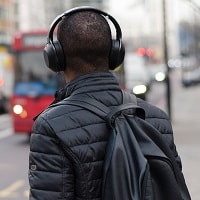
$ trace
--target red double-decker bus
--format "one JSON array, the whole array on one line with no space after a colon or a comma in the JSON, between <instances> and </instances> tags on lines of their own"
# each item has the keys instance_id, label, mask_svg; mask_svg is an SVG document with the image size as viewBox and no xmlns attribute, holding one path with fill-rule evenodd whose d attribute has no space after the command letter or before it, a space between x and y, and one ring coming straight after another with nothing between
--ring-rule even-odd
<instances>
[{"instance_id":1,"label":"red double-decker bus","mask_svg":"<svg viewBox=\"0 0 200 200\"><path fill-rule=\"evenodd\" d=\"M50 71L45 65L43 54L43 49L46 42L47 31L35 31L33 32L18 32L15 34L12 47L14 56L14 66L15 70L14 81L14 89L13 94L11 98L11 108L13 123L14 133L30 133L32 128L33 122L33 118L38 114L44 110L53 100L55 92L64 82L64 80L61 76Z\"/></svg>"}]
</instances>

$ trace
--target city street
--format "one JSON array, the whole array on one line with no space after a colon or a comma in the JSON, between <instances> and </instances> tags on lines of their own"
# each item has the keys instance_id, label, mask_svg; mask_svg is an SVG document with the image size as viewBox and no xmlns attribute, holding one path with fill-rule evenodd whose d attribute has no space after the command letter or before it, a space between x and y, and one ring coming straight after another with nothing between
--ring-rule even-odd
<instances>
[{"instance_id":1,"label":"city street","mask_svg":"<svg viewBox=\"0 0 200 200\"><path fill-rule=\"evenodd\" d=\"M184 175L191 194L192 200L199 200L200 196L200 187L198 183L200 176L199 170L200 164L200 156L199 158L200 148L199 142L200 140L200 125L199 121L200 113L200 108L199 104L200 100L200 85L184 88L182 87L179 78L181 73L178 71L173 71L172 78L172 121L176 146L182 160ZM0 119L0 175L1 179L0 184L0 200L28 200L28 157L29 147L27 135L14 135L11 126L11 120L9 115L1 115ZM165 89L164 85L154 84L147 100L152 103L154 103L162 109L166 111L166 101L164 97ZM156 93L157 98L154 97Z\"/></svg>"},{"instance_id":2,"label":"city street","mask_svg":"<svg viewBox=\"0 0 200 200\"><path fill-rule=\"evenodd\" d=\"M168 0L156 1L136 0L132 1L128 0L106 0L64 0L60 1L50 0L0 0L0 200L29 200L29 185L28 178L31 120L52 102L55 92L69 81L83 73L104 69L109 63L109 68L117 66L113 73L119 81L120 87L136 94L151 104L157 106L168 114L172 124L175 145L182 162L182 169L192 200L200 200L200 171L200 72L200 0ZM74 88L83 87L74 81L73 85L67 91L72 92ZM12 120L10 109L18 120ZM103 50L110 51L106 59ZM102 83L101 87L105 90L106 79ZM22 131L30 133L14 133L18 131ZM69 29L71 34L64 34ZM93 86L98 86L94 79ZM86 81L85 86L91 84ZM107 40L112 41L106 45Z\"/></svg>"},{"instance_id":3,"label":"city street","mask_svg":"<svg viewBox=\"0 0 200 200\"><path fill-rule=\"evenodd\" d=\"M0 199L5 200L27 200L28 198L28 178L27 180L28 174L28 154L29 146L28 141L26 135L13 135L12 130L13 129L7 128L4 130L0 130L0 175L1 179L0 184ZM0 126L4 125L2 121L6 122L6 120L11 119L6 116L0 116ZM8 124L11 121L7 121Z\"/></svg>"}]
</instances>

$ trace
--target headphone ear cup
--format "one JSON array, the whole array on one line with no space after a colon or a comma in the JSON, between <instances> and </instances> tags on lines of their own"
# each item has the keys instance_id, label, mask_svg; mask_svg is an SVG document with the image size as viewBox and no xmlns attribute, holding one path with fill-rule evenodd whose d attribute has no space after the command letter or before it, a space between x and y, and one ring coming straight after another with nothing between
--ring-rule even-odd
<instances>
[{"instance_id":1,"label":"headphone ear cup","mask_svg":"<svg viewBox=\"0 0 200 200\"><path fill-rule=\"evenodd\" d=\"M121 41L117 40L112 40L112 45L109 57L109 69L112 70L113 70L121 64L122 64L122 63L124 59L125 53L125 49L123 45L122 43L121 45Z\"/></svg>"},{"instance_id":2,"label":"headphone ear cup","mask_svg":"<svg viewBox=\"0 0 200 200\"><path fill-rule=\"evenodd\" d=\"M54 45L56 52L57 57L56 55L58 66L57 64L58 68L57 66L58 71L65 71L66 66L65 57L64 51L60 42L59 41L55 41L57 42L54 42Z\"/></svg>"},{"instance_id":3,"label":"headphone ear cup","mask_svg":"<svg viewBox=\"0 0 200 200\"><path fill-rule=\"evenodd\" d=\"M59 41L55 41L54 43L47 43L45 47L43 52L44 58L46 64L52 71L57 72L64 71L65 69L65 58L62 47Z\"/></svg>"}]
</instances>

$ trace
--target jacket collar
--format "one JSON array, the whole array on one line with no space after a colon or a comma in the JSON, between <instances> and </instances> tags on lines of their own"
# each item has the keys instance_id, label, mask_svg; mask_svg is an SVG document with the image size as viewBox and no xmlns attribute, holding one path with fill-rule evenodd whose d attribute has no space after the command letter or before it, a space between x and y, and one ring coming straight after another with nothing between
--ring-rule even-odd
<instances>
[{"instance_id":1,"label":"jacket collar","mask_svg":"<svg viewBox=\"0 0 200 200\"><path fill-rule=\"evenodd\" d=\"M119 85L115 78L111 72L93 72L91 73L85 74L78 77L68 83L67 83L65 87L59 90L55 93L55 99L53 103L52 101L52 104L60 101L67 97L68 97L75 93L90 92L91 92L94 90L109 89L110 85L111 84L116 87L119 88ZM106 86L105 84L106 82Z\"/></svg>"}]
</instances>

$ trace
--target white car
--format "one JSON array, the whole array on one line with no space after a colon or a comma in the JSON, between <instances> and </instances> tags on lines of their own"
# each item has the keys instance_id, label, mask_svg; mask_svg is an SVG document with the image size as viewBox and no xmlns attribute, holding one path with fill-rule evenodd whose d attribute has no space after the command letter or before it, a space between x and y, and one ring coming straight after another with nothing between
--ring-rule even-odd
<instances>
[{"instance_id":1,"label":"white car","mask_svg":"<svg viewBox=\"0 0 200 200\"><path fill-rule=\"evenodd\" d=\"M150 82L151 82L147 67L145 63L145 62L144 58L135 53L129 52L125 54L124 64L125 82L125 86L127 91L134 93L135 95L140 97L144 99L146 98L146 94L148 91L150 86Z\"/></svg>"}]
</instances>

